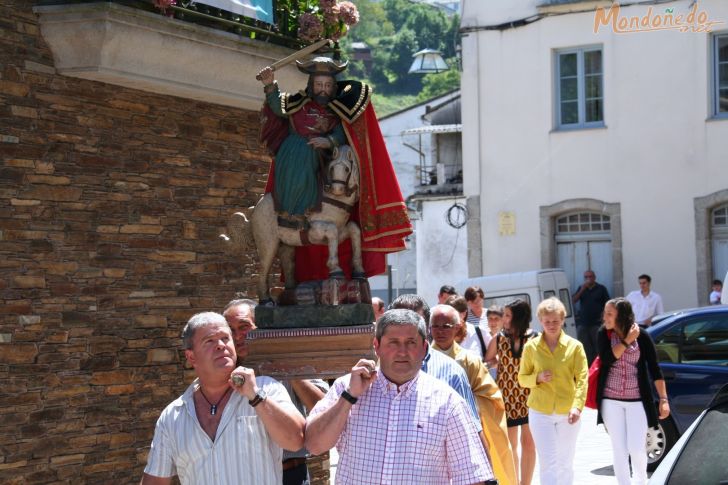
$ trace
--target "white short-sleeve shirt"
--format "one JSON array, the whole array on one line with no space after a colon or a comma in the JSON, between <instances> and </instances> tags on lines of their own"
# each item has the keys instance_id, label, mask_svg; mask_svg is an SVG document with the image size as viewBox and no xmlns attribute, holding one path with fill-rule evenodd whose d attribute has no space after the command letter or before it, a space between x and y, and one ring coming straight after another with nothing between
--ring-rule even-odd
<instances>
[{"instance_id":1,"label":"white short-sleeve shirt","mask_svg":"<svg viewBox=\"0 0 728 485\"><path fill-rule=\"evenodd\" d=\"M464 349L470 352L480 360L483 360L487 348L492 337L491 336L488 328L477 327L481 329L481 333L485 347L482 347L476 331L476 327L470 323L466 323L466 335L462 342L459 345Z\"/></svg>"},{"instance_id":2,"label":"white short-sleeve shirt","mask_svg":"<svg viewBox=\"0 0 728 485\"><path fill-rule=\"evenodd\" d=\"M199 384L197 378L181 396L167 406L158 419L147 463L144 473L158 477L171 477L177 475L183 485L237 485L242 484L279 485L282 481L282 450L270 437L255 411L249 404L248 399L234 391L224 408L214 442L203 430L196 416L193 395ZM269 377L256 376L256 384L267 393L268 398L284 407L295 410L290 398L283 385Z\"/></svg>"}]
</instances>

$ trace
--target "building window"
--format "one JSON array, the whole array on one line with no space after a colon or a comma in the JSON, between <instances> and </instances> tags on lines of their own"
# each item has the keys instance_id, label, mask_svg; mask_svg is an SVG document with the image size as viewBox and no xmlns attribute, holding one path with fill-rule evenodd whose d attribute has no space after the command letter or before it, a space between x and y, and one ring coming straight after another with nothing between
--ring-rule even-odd
<instances>
[{"instance_id":1,"label":"building window","mask_svg":"<svg viewBox=\"0 0 728 485\"><path fill-rule=\"evenodd\" d=\"M714 114L717 116L728 116L728 34L714 36L713 51L714 81Z\"/></svg>"},{"instance_id":2,"label":"building window","mask_svg":"<svg viewBox=\"0 0 728 485\"><path fill-rule=\"evenodd\" d=\"M556 123L558 128L575 128L599 126L603 126L603 105L604 101L603 88L602 50L600 46L556 51L556 104L557 110Z\"/></svg>"},{"instance_id":3,"label":"building window","mask_svg":"<svg viewBox=\"0 0 728 485\"><path fill-rule=\"evenodd\" d=\"M566 215L557 219L556 224L556 234L593 232L609 232L611 228L610 223L610 216L596 213L583 212Z\"/></svg>"},{"instance_id":4,"label":"building window","mask_svg":"<svg viewBox=\"0 0 728 485\"><path fill-rule=\"evenodd\" d=\"M714 230L723 229L728 229L728 205L721 207L717 208L712 211L712 225Z\"/></svg>"}]
</instances>

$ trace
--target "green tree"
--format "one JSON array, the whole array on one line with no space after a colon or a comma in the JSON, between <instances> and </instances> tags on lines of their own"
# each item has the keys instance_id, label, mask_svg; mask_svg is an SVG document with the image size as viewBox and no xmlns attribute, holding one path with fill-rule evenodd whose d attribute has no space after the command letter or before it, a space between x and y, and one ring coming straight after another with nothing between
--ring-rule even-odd
<instances>
[{"instance_id":1,"label":"green tree","mask_svg":"<svg viewBox=\"0 0 728 485\"><path fill-rule=\"evenodd\" d=\"M390 36L394 34L395 30L393 25L388 17L382 4L371 0L355 0L354 2L360 14L360 22L352 28L346 38L353 42L357 41L361 41L369 43L379 37Z\"/></svg>"},{"instance_id":2,"label":"green tree","mask_svg":"<svg viewBox=\"0 0 728 485\"><path fill-rule=\"evenodd\" d=\"M404 24L404 28L409 29L415 33L417 41L422 48L430 48L442 51L447 43L451 41L447 36L449 28L447 19L441 11L423 4L417 4L410 8L407 13L407 19Z\"/></svg>"},{"instance_id":3,"label":"green tree","mask_svg":"<svg viewBox=\"0 0 728 485\"><path fill-rule=\"evenodd\" d=\"M392 92L392 81L389 76L389 72L388 67L390 59L390 54L394 37L379 38L377 42L371 46L372 49L373 63L370 79L378 92L384 94Z\"/></svg>"},{"instance_id":4,"label":"green tree","mask_svg":"<svg viewBox=\"0 0 728 485\"><path fill-rule=\"evenodd\" d=\"M413 60L413 55L419 48L418 40L415 32L405 27L395 36L387 67L394 81L394 88L396 92L407 94L416 94L421 87L421 78L409 75L408 72Z\"/></svg>"},{"instance_id":5,"label":"green tree","mask_svg":"<svg viewBox=\"0 0 728 485\"><path fill-rule=\"evenodd\" d=\"M394 27L395 31L399 31L403 27L409 16L409 12L414 5L410 0L384 0L382 4L388 18Z\"/></svg>"},{"instance_id":6,"label":"green tree","mask_svg":"<svg viewBox=\"0 0 728 485\"><path fill-rule=\"evenodd\" d=\"M461 40L459 32L460 26L460 18L457 14L450 17L448 28L444 40L445 46L442 54L447 58L454 57L456 54L456 48L461 45Z\"/></svg>"},{"instance_id":7,"label":"green tree","mask_svg":"<svg viewBox=\"0 0 728 485\"><path fill-rule=\"evenodd\" d=\"M422 88L418 95L417 100L419 102L425 101L444 94L460 87L460 72L457 67L456 59L452 58L447 60L450 69L444 72L438 73L431 73L424 76L422 80Z\"/></svg>"}]
</instances>

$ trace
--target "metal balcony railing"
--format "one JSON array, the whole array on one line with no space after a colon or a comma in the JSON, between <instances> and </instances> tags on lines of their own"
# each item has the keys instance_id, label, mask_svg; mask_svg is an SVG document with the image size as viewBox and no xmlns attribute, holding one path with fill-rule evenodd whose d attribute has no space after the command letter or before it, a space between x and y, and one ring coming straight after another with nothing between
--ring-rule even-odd
<instances>
[{"instance_id":1,"label":"metal balcony railing","mask_svg":"<svg viewBox=\"0 0 728 485\"><path fill-rule=\"evenodd\" d=\"M298 18L303 11L299 0L273 0L274 12L274 23L271 24L235 13L216 8L191 0L178 0L177 5L169 6L164 13L153 5L152 0L108 0L108 3L115 3L130 7L173 17L177 19L232 33L260 41L296 49L303 47L306 43L297 38ZM36 5L40 6L89 3L98 3L98 0L37 0Z\"/></svg>"},{"instance_id":2,"label":"metal balcony railing","mask_svg":"<svg viewBox=\"0 0 728 485\"><path fill-rule=\"evenodd\" d=\"M418 172L420 186L430 186L450 184L462 184L462 163L439 163L435 165L419 165Z\"/></svg>"}]
</instances>

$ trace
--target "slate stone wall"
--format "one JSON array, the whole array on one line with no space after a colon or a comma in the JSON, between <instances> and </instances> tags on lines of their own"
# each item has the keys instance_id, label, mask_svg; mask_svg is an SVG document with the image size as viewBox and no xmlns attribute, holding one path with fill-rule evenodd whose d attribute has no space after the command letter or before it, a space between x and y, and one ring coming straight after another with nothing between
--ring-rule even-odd
<instances>
[{"instance_id":1,"label":"slate stone wall","mask_svg":"<svg viewBox=\"0 0 728 485\"><path fill-rule=\"evenodd\" d=\"M58 75L29 1L6 0L0 3L0 483L138 483L159 411L183 391L192 374L185 370L178 332L187 319L197 311L220 310L236 292L253 292L256 266L252 257L240 262L224 253L217 239L231 213L254 204L263 191L270 161L258 147L258 113L143 92Z\"/></svg>"}]
</instances>

